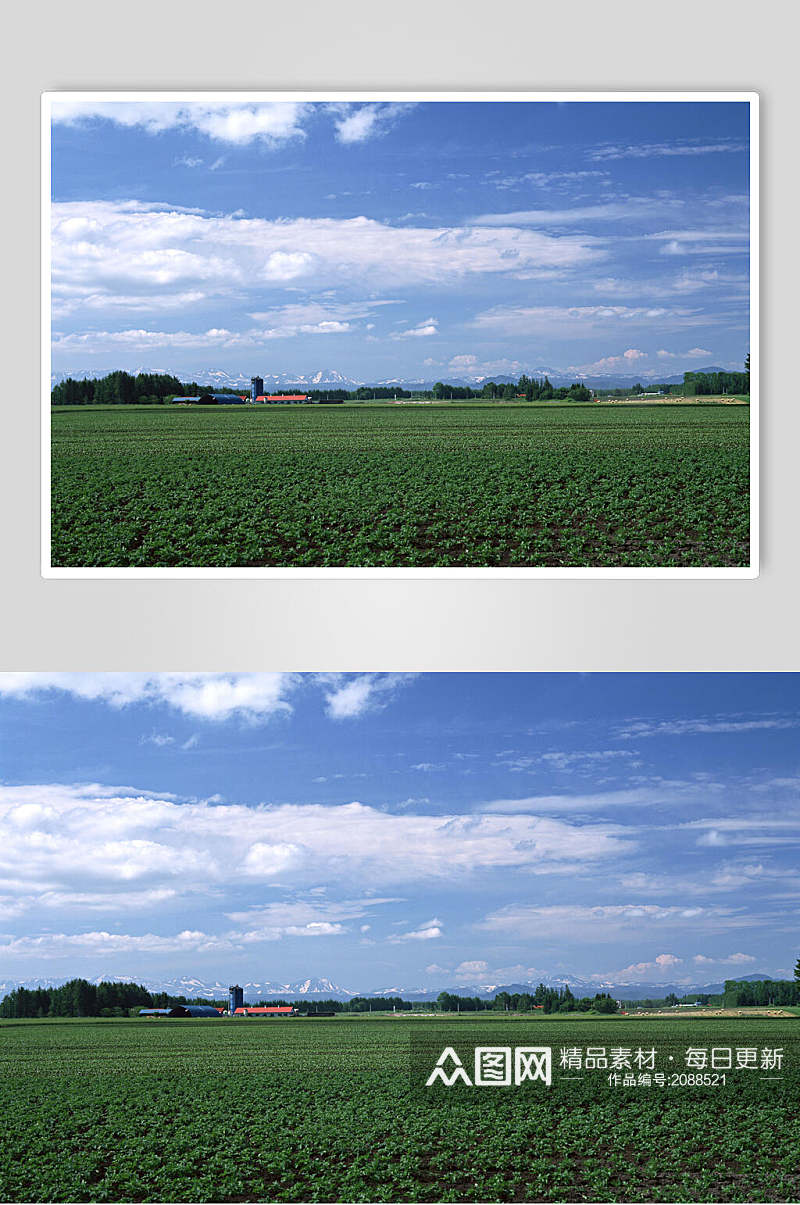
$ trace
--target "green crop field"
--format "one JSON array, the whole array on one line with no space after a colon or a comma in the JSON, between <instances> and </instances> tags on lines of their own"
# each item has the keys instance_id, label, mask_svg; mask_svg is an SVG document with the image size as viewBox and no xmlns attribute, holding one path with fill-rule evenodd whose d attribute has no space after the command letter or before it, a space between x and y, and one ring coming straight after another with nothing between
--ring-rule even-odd
<instances>
[{"instance_id":1,"label":"green crop field","mask_svg":"<svg viewBox=\"0 0 800 1205\"><path fill-rule=\"evenodd\" d=\"M265 566L486 567L745 566L749 563L749 406L522 406L448 405L223 408L55 407L52 413L52 565L59 567L252 567Z\"/></svg>"},{"instance_id":2,"label":"green crop field","mask_svg":"<svg viewBox=\"0 0 800 1205\"><path fill-rule=\"evenodd\" d=\"M498 1018L404 1018L270 1021L29 1021L0 1023L0 1198L11 1201L638 1201L797 1201L800 1190L800 1077L796 1018L698 1019L510 1019ZM611 1087L605 1073L557 1085L529 1084L522 1088L426 1087L411 1074L419 1042L436 1052L448 1043L490 1044L510 1040L515 1044L552 1045L554 1068L562 1046L655 1047L660 1053L692 1046L737 1045L785 1050L780 1079L755 1069L730 1073L726 1086Z\"/></svg>"}]
</instances>

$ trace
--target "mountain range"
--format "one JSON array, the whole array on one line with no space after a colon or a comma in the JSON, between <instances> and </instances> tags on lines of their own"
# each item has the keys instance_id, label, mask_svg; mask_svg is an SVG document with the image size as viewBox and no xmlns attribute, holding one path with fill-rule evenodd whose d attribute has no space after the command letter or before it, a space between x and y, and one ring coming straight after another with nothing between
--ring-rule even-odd
<instances>
[{"instance_id":1,"label":"mountain range","mask_svg":"<svg viewBox=\"0 0 800 1205\"><path fill-rule=\"evenodd\" d=\"M311 373L297 373L262 374L266 390L296 385L307 389L324 388L338 388L353 390L361 386L425 391L432 389L437 380L402 378L367 381L350 377L328 367ZM527 375L539 378L547 376L555 386L568 385L578 380L597 388L630 388L638 382L646 383L647 377L614 373L582 374L545 366L529 369ZM250 376L207 367L176 373L185 382L195 382L210 389L221 388L250 389ZM449 374L445 372L437 379L449 384L478 388L490 380L499 384L516 383L520 376L476 374ZM104 375L103 371L76 369L69 372L51 373L51 387L70 377L74 379L85 379ZM656 377L659 383L682 384L683 373ZM167 372L167 369L139 367L131 372ZM717 366L709 366L696 371L707 373L725 371Z\"/></svg>"},{"instance_id":2,"label":"mountain range","mask_svg":"<svg viewBox=\"0 0 800 1205\"><path fill-rule=\"evenodd\" d=\"M544 976L534 981L505 984L478 984L437 987L433 989L410 989L395 985L375 989L352 991L325 977L309 978L292 982L265 981L249 981L242 984L246 1001L252 1003L262 999L280 998L317 1000L326 999L348 1000L358 995L363 997L398 996L417 1002L434 1001L442 990L458 995L491 998L503 990L512 994L533 991L541 981L548 987L561 988L568 985L575 996L585 996L603 992L622 999L662 998L671 993L680 996L694 992L721 993L725 987L722 982L700 984L640 982L616 983L609 981L590 980L576 976L554 977ZM108 972L86 977L93 984L108 981L139 983L151 992L164 991L171 995L212 999L227 998L229 982L189 977L159 979ZM60 986L71 977L57 978L41 976L24 980L10 980L0 983L0 998L19 986L30 989ZM769 979L764 973L736 977L741 981L753 982Z\"/></svg>"}]
</instances>

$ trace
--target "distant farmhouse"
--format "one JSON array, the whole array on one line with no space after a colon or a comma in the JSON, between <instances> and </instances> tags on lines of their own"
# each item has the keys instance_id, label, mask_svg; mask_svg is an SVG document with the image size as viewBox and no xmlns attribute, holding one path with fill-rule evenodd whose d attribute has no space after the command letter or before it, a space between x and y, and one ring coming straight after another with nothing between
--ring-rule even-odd
<instances>
[{"instance_id":1,"label":"distant farmhouse","mask_svg":"<svg viewBox=\"0 0 800 1205\"><path fill-rule=\"evenodd\" d=\"M263 378L255 377L251 379L250 395L222 394L210 392L194 396L173 396L173 403L180 404L196 404L204 400L208 404L231 405L252 404L307 404L312 400L308 394L285 394L265 395Z\"/></svg>"}]
</instances>

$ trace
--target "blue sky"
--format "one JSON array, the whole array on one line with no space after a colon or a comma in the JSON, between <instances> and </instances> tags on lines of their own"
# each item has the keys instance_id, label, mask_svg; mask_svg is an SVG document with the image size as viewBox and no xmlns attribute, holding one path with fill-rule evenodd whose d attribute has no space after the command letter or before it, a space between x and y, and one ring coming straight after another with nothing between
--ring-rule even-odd
<instances>
[{"instance_id":1,"label":"blue sky","mask_svg":"<svg viewBox=\"0 0 800 1205\"><path fill-rule=\"evenodd\" d=\"M739 369L748 349L748 104L729 102L484 102L374 103L73 101L64 93L53 105L53 369L61 372L118 368L304 374L328 367L359 380L441 378L535 372L547 367L568 373L623 373L653 379L712 364Z\"/></svg>"},{"instance_id":2,"label":"blue sky","mask_svg":"<svg viewBox=\"0 0 800 1205\"><path fill-rule=\"evenodd\" d=\"M95 974L286 981L324 975L352 990L495 983L569 974L600 981L706 983L746 973L789 975L797 956L800 820L800 676L792 674L493 675L41 674L0 674L0 979Z\"/></svg>"}]
</instances>

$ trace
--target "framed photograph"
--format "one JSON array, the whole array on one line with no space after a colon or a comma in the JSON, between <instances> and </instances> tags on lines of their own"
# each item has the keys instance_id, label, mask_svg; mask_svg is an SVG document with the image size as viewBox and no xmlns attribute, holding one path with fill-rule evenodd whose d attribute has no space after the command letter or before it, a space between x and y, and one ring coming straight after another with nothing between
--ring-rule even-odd
<instances>
[{"instance_id":1,"label":"framed photograph","mask_svg":"<svg viewBox=\"0 0 800 1205\"><path fill-rule=\"evenodd\" d=\"M758 97L752 92L318 93L46 93L43 102L43 575L50 577L754 577L758 571Z\"/></svg>"},{"instance_id":2,"label":"framed photograph","mask_svg":"<svg viewBox=\"0 0 800 1205\"><path fill-rule=\"evenodd\" d=\"M800 1113L800 979L797 766L800 678L797 674L39 673L0 673L2 930L0 937L0 1195L4 1201L764 1202L797 1200L797 1130Z\"/></svg>"}]
</instances>

